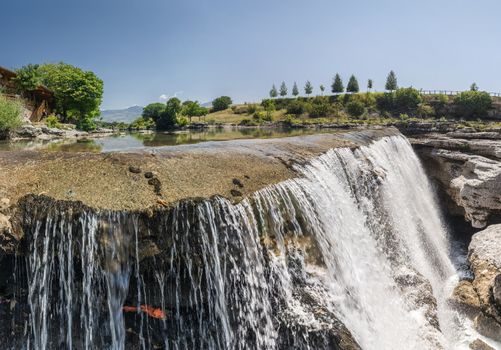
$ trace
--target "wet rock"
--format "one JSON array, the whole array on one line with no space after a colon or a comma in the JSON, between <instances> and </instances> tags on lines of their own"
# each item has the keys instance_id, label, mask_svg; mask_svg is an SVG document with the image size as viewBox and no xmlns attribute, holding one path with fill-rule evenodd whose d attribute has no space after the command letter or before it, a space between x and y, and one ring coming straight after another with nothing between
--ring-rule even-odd
<instances>
[{"instance_id":1,"label":"wet rock","mask_svg":"<svg viewBox=\"0 0 501 350\"><path fill-rule=\"evenodd\" d=\"M474 320L474 327L479 333L496 341L501 342L501 325L493 318L488 316L483 313L479 313Z\"/></svg>"},{"instance_id":2,"label":"wet rock","mask_svg":"<svg viewBox=\"0 0 501 350\"><path fill-rule=\"evenodd\" d=\"M488 226L490 227L473 235L472 240L469 246L468 257L471 268L474 274L474 278L472 285L475 291L478 295L481 311L474 319L474 326L480 334L490 337L501 342L501 309L499 306L499 293L501 278L500 276L501 272L501 224Z\"/></svg>"},{"instance_id":3,"label":"wet rock","mask_svg":"<svg viewBox=\"0 0 501 350\"><path fill-rule=\"evenodd\" d=\"M243 184L239 179L235 178L232 181L232 183L240 188L243 188L244 186Z\"/></svg>"},{"instance_id":4,"label":"wet rock","mask_svg":"<svg viewBox=\"0 0 501 350\"><path fill-rule=\"evenodd\" d=\"M480 301L478 295L473 286L471 282L466 280L462 280L455 288L451 298L451 302L464 312L471 314L477 314L480 310Z\"/></svg>"},{"instance_id":5,"label":"wet rock","mask_svg":"<svg viewBox=\"0 0 501 350\"><path fill-rule=\"evenodd\" d=\"M40 135L42 134L42 132L41 128L33 126L34 125L24 125L20 127L11 132L11 138L35 138Z\"/></svg>"},{"instance_id":6,"label":"wet rock","mask_svg":"<svg viewBox=\"0 0 501 350\"><path fill-rule=\"evenodd\" d=\"M162 190L162 185L159 179L155 177L148 179L148 183L149 185L154 187L154 190L157 195L160 195Z\"/></svg>"},{"instance_id":7,"label":"wet rock","mask_svg":"<svg viewBox=\"0 0 501 350\"><path fill-rule=\"evenodd\" d=\"M129 171L132 173L137 174L141 173L142 170L139 167L135 166L129 166Z\"/></svg>"},{"instance_id":8,"label":"wet rock","mask_svg":"<svg viewBox=\"0 0 501 350\"><path fill-rule=\"evenodd\" d=\"M239 191L234 189L231 189L230 192L232 196L237 197L241 197L242 195L243 194Z\"/></svg>"},{"instance_id":9,"label":"wet rock","mask_svg":"<svg viewBox=\"0 0 501 350\"><path fill-rule=\"evenodd\" d=\"M496 350L481 340L480 339L476 339L476 340L469 344L470 349L475 350Z\"/></svg>"}]
</instances>

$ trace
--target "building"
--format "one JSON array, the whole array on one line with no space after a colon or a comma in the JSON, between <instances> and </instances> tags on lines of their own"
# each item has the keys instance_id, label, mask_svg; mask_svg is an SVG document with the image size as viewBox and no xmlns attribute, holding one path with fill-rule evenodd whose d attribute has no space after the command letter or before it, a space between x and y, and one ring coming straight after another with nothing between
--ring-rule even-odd
<instances>
[{"instance_id":1,"label":"building","mask_svg":"<svg viewBox=\"0 0 501 350\"><path fill-rule=\"evenodd\" d=\"M0 66L0 93L4 94L7 98L14 99L22 99L25 107L30 113L29 118L31 122L38 122L44 117L53 113L55 100L53 91L41 85L35 89L30 91L19 91L13 79L17 76L15 72Z\"/></svg>"}]
</instances>

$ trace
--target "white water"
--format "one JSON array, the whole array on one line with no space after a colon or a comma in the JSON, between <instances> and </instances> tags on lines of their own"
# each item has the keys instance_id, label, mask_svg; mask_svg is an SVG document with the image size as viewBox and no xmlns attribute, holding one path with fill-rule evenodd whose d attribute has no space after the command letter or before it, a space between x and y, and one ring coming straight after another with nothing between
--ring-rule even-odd
<instances>
[{"instance_id":1,"label":"white water","mask_svg":"<svg viewBox=\"0 0 501 350\"><path fill-rule=\"evenodd\" d=\"M235 206L222 197L190 205L181 203L166 217L158 234L167 248L165 255L149 262L143 272L139 259L140 229L137 216L125 219L125 214L102 213L82 215L76 229L63 216L36 224L29 262L30 302L31 310L30 335L27 347L37 349L53 348L62 343L68 348L129 348L125 342L125 322L121 310L128 296L135 305L152 304L167 311L168 320L157 321L138 312L133 325L137 346L145 349L161 346L167 349L329 348L329 332L338 327L336 318L342 321L363 349L466 349L475 336L466 320L447 306L446 300L455 282L456 273L449 257L447 235L428 181L409 143L402 137L387 137L354 151L347 149L332 150L298 169L303 177L268 187ZM72 243L77 231L81 233L81 244ZM74 264L74 249L79 249L79 262ZM75 270L79 270L82 276L77 279ZM439 305L437 311L433 306L435 299ZM129 290L129 280L136 286Z\"/></svg>"}]
</instances>

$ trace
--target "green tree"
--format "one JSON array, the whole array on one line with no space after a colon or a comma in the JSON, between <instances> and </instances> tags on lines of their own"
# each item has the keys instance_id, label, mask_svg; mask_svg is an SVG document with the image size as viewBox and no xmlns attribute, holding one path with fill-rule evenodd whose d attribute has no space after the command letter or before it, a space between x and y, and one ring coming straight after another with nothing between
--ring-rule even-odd
<instances>
[{"instance_id":1,"label":"green tree","mask_svg":"<svg viewBox=\"0 0 501 350\"><path fill-rule=\"evenodd\" d=\"M199 102L197 101L186 101L181 105L183 105L182 109L181 114L186 116L189 118L190 124L191 122L192 117L201 117L207 114L208 110L205 108L200 106Z\"/></svg>"},{"instance_id":2,"label":"green tree","mask_svg":"<svg viewBox=\"0 0 501 350\"><path fill-rule=\"evenodd\" d=\"M454 101L456 113L459 117L466 118L481 118L487 116L487 114L492 105L492 99L489 93L481 91L465 91L456 96Z\"/></svg>"},{"instance_id":3,"label":"green tree","mask_svg":"<svg viewBox=\"0 0 501 350\"><path fill-rule=\"evenodd\" d=\"M43 83L42 82L38 64L29 64L24 66L16 71L16 76L14 79L14 81L21 92L34 90Z\"/></svg>"},{"instance_id":4,"label":"green tree","mask_svg":"<svg viewBox=\"0 0 501 350\"><path fill-rule=\"evenodd\" d=\"M373 87L373 80L371 79L369 79L367 85L368 92L369 91L371 91Z\"/></svg>"},{"instance_id":5,"label":"green tree","mask_svg":"<svg viewBox=\"0 0 501 350\"><path fill-rule=\"evenodd\" d=\"M341 78L339 74L336 74L332 84L331 87L332 94L333 93L340 93L344 92L344 86Z\"/></svg>"},{"instance_id":6,"label":"green tree","mask_svg":"<svg viewBox=\"0 0 501 350\"><path fill-rule=\"evenodd\" d=\"M359 85L357 80L355 76L353 75L351 75L347 86L347 92L350 92L355 93L359 92Z\"/></svg>"},{"instance_id":7,"label":"green tree","mask_svg":"<svg viewBox=\"0 0 501 350\"><path fill-rule=\"evenodd\" d=\"M154 122L160 118L161 114L165 111L166 105L163 103L152 103L150 104L149 104L143 109L142 116L145 120L148 119L153 120Z\"/></svg>"},{"instance_id":8,"label":"green tree","mask_svg":"<svg viewBox=\"0 0 501 350\"><path fill-rule=\"evenodd\" d=\"M321 91L322 96L325 90L325 86L324 85L320 85L320 87L319 87Z\"/></svg>"},{"instance_id":9,"label":"green tree","mask_svg":"<svg viewBox=\"0 0 501 350\"><path fill-rule=\"evenodd\" d=\"M272 98L276 98L278 96L278 92L274 84L273 85L269 93L270 97Z\"/></svg>"},{"instance_id":10,"label":"green tree","mask_svg":"<svg viewBox=\"0 0 501 350\"><path fill-rule=\"evenodd\" d=\"M294 96L298 96L299 94L299 90L296 82L294 82L292 90L292 95Z\"/></svg>"},{"instance_id":11,"label":"green tree","mask_svg":"<svg viewBox=\"0 0 501 350\"><path fill-rule=\"evenodd\" d=\"M387 77L385 88L386 90L391 91L396 90L398 87L396 75L393 70L391 70Z\"/></svg>"},{"instance_id":12,"label":"green tree","mask_svg":"<svg viewBox=\"0 0 501 350\"><path fill-rule=\"evenodd\" d=\"M175 97L170 99L166 103L165 109L158 119L155 122L157 129L162 130L170 129L175 127L177 123L177 117L182 109L181 101Z\"/></svg>"},{"instance_id":13,"label":"green tree","mask_svg":"<svg viewBox=\"0 0 501 350\"><path fill-rule=\"evenodd\" d=\"M225 109L229 108L232 103L232 99L230 97L226 96L222 96L217 98L212 101L212 109L214 112L219 111L225 110Z\"/></svg>"},{"instance_id":14,"label":"green tree","mask_svg":"<svg viewBox=\"0 0 501 350\"><path fill-rule=\"evenodd\" d=\"M307 81L304 88L305 94L309 96L313 91L313 87L310 81Z\"/></svg>"},{"instance_id":15,"label":"green tree","mask_svg":"<svg viewBox=\"0 0 501 350\"><path fill-rule=\"evenodd\" d=\"M99 114L99 107L102 101L103 89L103 81L90 71L85 71L77 67L64 63L59 63L55 64L44 64L39 67L40 76L43 84L53 91L55 96L56 111L61 117L61 122L75 122L84 129L88 129L93 127L93 121Z\"/></svg>"},{"instance_id":16,"label":"green tree","mask_svg":"<svg viewBox=\"0 0 501 350\"><path fill-rule=\"evenodd\" d=\"M283 97L287 96L288 92L285 82L282 82L280 88L280 96Z\"/></svg>"},{"instance_id":17,"label":"green tree","mask_svg":"<svg viewBox=\"0 0 501 350\"><path fill-rule=\"evenodd\" d=\"M470 87L470 91L478 91L479 89L476 83L474 81Z\"/></svg>"}]
</instances>

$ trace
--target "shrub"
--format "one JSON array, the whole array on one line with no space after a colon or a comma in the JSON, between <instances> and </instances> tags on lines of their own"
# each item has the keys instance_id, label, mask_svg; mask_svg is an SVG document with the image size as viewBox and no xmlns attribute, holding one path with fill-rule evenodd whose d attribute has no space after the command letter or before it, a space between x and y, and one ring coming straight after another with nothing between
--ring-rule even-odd
<instances>
[{"instance_id":1,"label":"shrub","mask_svg":"<svg viewBox=\"0 0 501 350\"><path fill-rule=\"evenodd\" d=\"M298 100L293 100L287 107L287 113L290 114L297 115L295 116L305 113L306 109L305 103Z\"/></svg>"},{"instance_id":2,"label":"shrub","mask_svg":"<svg viewBox=\"0 0 501 350\"><path fill-rule=\"evenodd\" d=\"M310 113L310 117L315 118L325 117L330 113L332 109L330 104L328 102L322 101L318 101L320 102L314 103L312 104L312 108Z\"/></svg>"},{"instance_id":3,"label":"shrub","mask_svg":"<svg viewBox=\"0 0 501 350\"><path fill-rule=\"evenodd\" d=\"M187 117L181 116L182 117L178 117L176 123L177 126L182 127L187 126L189 123L189 121Z\"/></svg>"},{"instance_id":4,"label":"shrub","mask_svg":"<svg viewBox=\"0 0 501 350\"><path fill-rule=\"evenodd\" d=\"M232 99L230 97L226 96L222 96L217 98L212 101L212 110L215 112L224 110L228 108L229 108L232 103Z\"/></svg>"},{"instance_id":5,"label":"shrub","mask_svg":"<svg viewBox=\"0 0 501 350\"><path fill-rule=\"evenodd\" d=\"M353 101L348 102L346 106L346 109L349 114L354 117L358 117L365 113L365 106L362 102L357 100L353 100Z\"/></svg>"},{"instance_id":6,"label":"shrub","mask_svg":"<svg viewBox=\"0 0 501 350\"><path fill-rule=\"evenodd\" d=\"M94 121L93 118L89 117L81 119L80 119L77 124L77 129L85 131L92 131L96 129L98 127L97 126Z\"/></svg>"},{"instance_id":7,"label":"shrub","mask_svg":"<svg viewBox=\"0 0 501 350\"><path fill-rule=\"evenodd\" d=\"M375 96L376 104L378 109L382 111L392 111L394 108L394 93L389 92L391 93L377 93Z\"/></svg>"},{"instance_id":8,"label":"shrub","mask_svg":"<svg viewBox=\"0 0 501 350\"><path fill-rule=\"evenodd\" d=\"M54 115L50 115L45 119L45 123L47 127L52 128L58 128L62 125L59 123L59 119Z\"/></svg>"},{"instance_id":9,"label":"shrub","mask_svg":"<svg viewBox=\"0 0 501 350\"><path fill-rule=\"evenodd\" d=\"M22 110L20 102L16 101L9 100L0 94L0 134L3 134L21 125L21 110Z\"/></svg>"},{"instance_id":10,"label":"shrub","mask_svg":"<svg viewBox=\"0 0 501 350\"><path fill-rule=\"evenodd\" d=\"M241 126L257 126L258 124L257 122L253 120L248 118L245 118L241 120L239 124Z\"/></svg>"},{"instance_id":11,"label":"shrub","mask_svg":"<svg viewBox=\"0 0 501 350\"><path fill-rule=\"evenodd\" d=\"M456 113L459 117L472 118L485 117L492 104L492 99L490 95L486 92L476 91L466 91L461 93L456 97L454 101Z\"/></svg>"},{"instance_id":12,"label":"shrub","mask_svg":"<svg viewBox=\"0 0 501 350\"><path fill-rule=\"evenodd\" d=\"M255 104L251 104L247 105L247 112L249 115L253 115L258 110L258 106Z\"/></svg>"},{"instance_id":13,"label":"shrub","mask_svg":"<svg viewBox=\"0 0 501 350\"><path fill-rule=\"evenodd\" d=\"M420 103L417 108L417 115L422 118L424 118L431 117L435 115L435 111L433 107L425 103Z\"/></svg>"},{"instance_id":14,"label":"shrub","mask_svg":"<svg viewBox=\"0 0 501 350\"><path fill-rule=\"evenodd\" d=\"M400 88L395 91L394 98L394 107L398 112L402 112L406 113L411 112L416 110L418 106L422 101L421 95L419 91L411 87L407 88Z\"/></svg>"}]
</instances>

